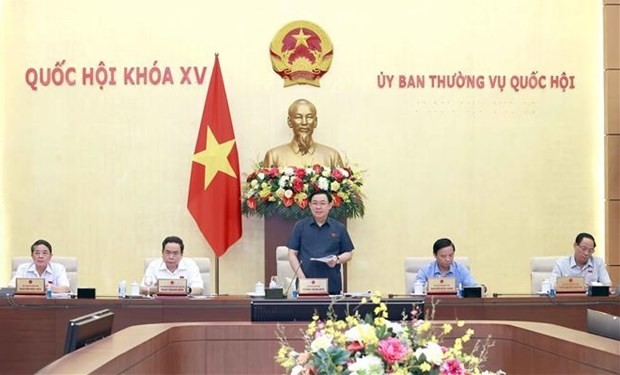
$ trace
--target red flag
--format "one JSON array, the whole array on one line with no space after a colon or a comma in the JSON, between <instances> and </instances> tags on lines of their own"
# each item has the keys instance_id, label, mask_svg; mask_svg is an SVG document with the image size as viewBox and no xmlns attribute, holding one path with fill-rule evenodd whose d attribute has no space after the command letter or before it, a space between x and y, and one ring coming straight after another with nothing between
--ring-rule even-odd
<instances>
[{"instance_id":1,"label":"red flag","mask_svg":"<svg viewBox=\"0 0 620 375\"><path fill-rule=\"evenodd\" d=\"M239 165L237 148L223 80L220 67L218 56L216 55L195 148L192 164L187 207L203 235L217 256L221 257L233 243L239 239L242 233L241 222L241 202Z\"/></svg>"}]
</instances>

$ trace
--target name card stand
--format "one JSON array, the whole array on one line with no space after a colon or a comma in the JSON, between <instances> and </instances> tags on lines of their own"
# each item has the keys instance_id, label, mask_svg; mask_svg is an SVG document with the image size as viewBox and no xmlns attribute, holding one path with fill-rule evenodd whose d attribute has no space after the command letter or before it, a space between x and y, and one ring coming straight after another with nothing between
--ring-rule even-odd
<instances>
[{"instance_id":1,"label":"name card stand","mask_svg":"<svg viewBox=\"0 0 620 375\"><path fill-rule=\"evenodd\" d=\"M556 291L558 294L563 293L584 294L585 290L585 281L583 277L556 277Z\"/></svg>"},{"instance_id":2,"label":"name card stand","mask_svg":"<svg viewBox=\"0 0 620 375\"><path fill-rule=\"evenodd\" d=\"M15 294L20 295L45 295L45 278L16 278L16 287Z\"/></svg>"},{"instance_id":3,"label":"name card stand","mask_svg":"<svg viewBox=\"0 0 620 375\"><path fill-rule=\"evenodd\" d=\"M185 296L188 294L187 283L187 279L158 279L158 287L157 296Z\"/></svg>"},{"instance_id":4,"label":"name card stand","mask_svg":"<svg viewBox=\"0 0 620 375\"><path fill-rule=\"evenodd\" d=\"M428 278L427 285L427 295L449 295L454 294L455 296L457 292L454 278L434 277Z\"/></svg>"},{"instance_id":5,"label":"name card stand","mask_svg":"<svg viewBox=\"0 0 620 375\"><path fill-rule=\"evenodd\" d=\"M328 296L328 278L308 278L299 280L298 293L298 297L305 297L310 296L314 297L319 296Z\"/></svg>"}]
</instances>

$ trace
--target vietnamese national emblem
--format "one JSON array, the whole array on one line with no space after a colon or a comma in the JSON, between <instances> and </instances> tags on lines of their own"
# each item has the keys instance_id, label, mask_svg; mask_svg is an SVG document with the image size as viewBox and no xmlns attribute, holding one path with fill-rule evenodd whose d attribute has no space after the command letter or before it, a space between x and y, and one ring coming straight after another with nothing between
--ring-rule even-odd
<instances>
[{"instance_id":1,"label":"vietnamese national emblem","mask_svg":"<svg viewBox=\"0 0 620 375\"><path fill-rule=\"evenodd\" d=\"M284 26L277 32L270 45L270 53L272 65L275 72L283 78L285 87L297 84L309 84L318 87L320 79L329 69L333 55L333 46L327 34L317 25L308 21L294 21Z\"/></svg>"}]
</instances>

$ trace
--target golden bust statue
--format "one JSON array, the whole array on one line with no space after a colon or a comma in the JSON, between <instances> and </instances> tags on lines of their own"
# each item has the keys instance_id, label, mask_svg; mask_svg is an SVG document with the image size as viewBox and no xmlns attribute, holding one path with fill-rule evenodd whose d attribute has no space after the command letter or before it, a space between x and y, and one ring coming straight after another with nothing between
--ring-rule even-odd
<instances>
[{"instance_id":1,"label":"golden bust statue","mask_svg":"<svg viewBox=\"0 0 620 375\"><path fill-rule=\"evenodd\" d=\"M315 142L312 136L318 122L316 107L309 101L305 99L298 99L289 106L287 122L289 127L293 130L293 138L290 142L271 149L266 153L264 160L263 165L267 167L285 167L289 166L302 167L318 164L325 166L336 167L342 167L343 163L342 159L338 151L330 147Z\"/></svg>"}]
</instances>

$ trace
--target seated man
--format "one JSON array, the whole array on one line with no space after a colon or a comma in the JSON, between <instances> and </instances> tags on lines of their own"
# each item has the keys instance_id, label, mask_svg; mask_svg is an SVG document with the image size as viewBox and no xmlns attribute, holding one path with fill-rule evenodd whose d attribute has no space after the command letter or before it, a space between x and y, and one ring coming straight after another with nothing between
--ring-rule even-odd
<instances>
[{"instance_id":1,"label":"seated man","mask_svg":"<svg viewBox=\"0 0 620 375\"><path fill-rule=\"evenodd\" d=\"M164 239L162 243L162 258L154 260L148 265L141 283L141 291L144 293L149 293L150 285L147 285L146 280L151 279L155 284L158 279L178 279L182 278L186 279L192 295L200 295L204 286L198 266L193 260L183 257L184 245L183 240L176 236L169 236Z\"/></svg>"},{"instance_id":2,"label":"seated man","mask_svg":"<svg viewBox=\"0 0 620 375\"><path fill-rule=\"evenodd\" d=\"M594 282L598 282L602 284L611 286L611 280L606 268L605 263L603 259L592 255L594 253L596 245L594 237L588 233L579 233L577 236L573 245L574 253L566 257L563 257L557 260L552 273L552 278L563 277L583 277L586 284L589 285Z\"/></svg>"},{"instance_id":3,"label":"seated man","mask_svg":"<svg viewBox=\"0 0 620 375\"><path fill-rule=\"evenodd\" d=\"M436 260L432 262L427 266L419 270L416 278L416 282L421 282L426 283L429 278L438 277L446 277L455 278L455 286L460 287L479 286L479 284L475 281L466 267L461 265L454 261L455 246L451 240L447 238L441 238L436 241L433 246L433 253ZM487 289L482 285L483 289Z\"/></svg>"},{"instance_id":4,"label":"seated man","mask_svg":"<svg viewBox=\"0 0 620 375\"><path fill-rule=\"evenodd\" d=\"M32 262L25 263L18 266L15 276L10 280L9 287L16 287L16 278L45 278L47 285L51 284L52 293L65 293L70 291L70 285L65 268L62 264L50 262L53 256L51 244L47 240L40 239L31 244L31 252Z\"/></svg>"},{"instance_id":5,"label":"seated man","mask_svg":"<svg viewBox=\"0 0 620 375\"><path fill-rule=\"evenodd\" d=\"M287 244L289 250L288 257L292 270L297 272L298 279L311 278L328 278L328 294L335 295L342 293L341 265L347 262L352 258L353 244L345 226L341 222L328 217L332 204L332 197L329 192L318 190L309 195L309 203L312 216L300 220L295 224ZM328 262L314 261L310 258L322 258L329 257Z\"/></svg>"}]
</instances>

